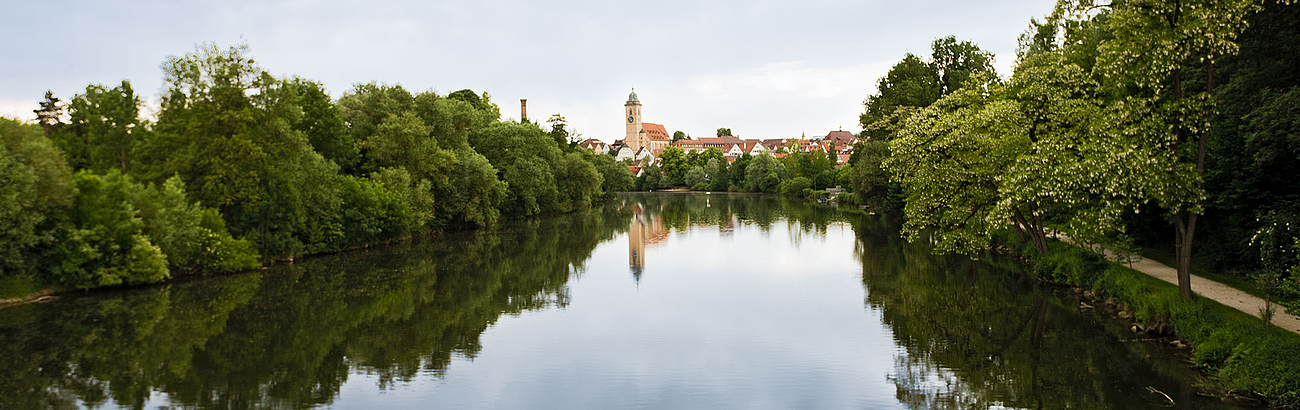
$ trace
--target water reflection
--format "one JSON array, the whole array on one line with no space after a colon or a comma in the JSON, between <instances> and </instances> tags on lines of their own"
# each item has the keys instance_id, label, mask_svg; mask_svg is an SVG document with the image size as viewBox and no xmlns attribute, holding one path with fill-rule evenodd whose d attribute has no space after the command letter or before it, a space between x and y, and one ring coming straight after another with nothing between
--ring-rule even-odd
<instances>
[{"instance_id":1,"label":"water reflection","mask_svg":"<svg viewBox=\"0 0 1300 410\"><path fill-rule=\"evenodd\" d=\"M914 408L1128 408L1164 405L1148 386L1207 409L1220 404L1189 395L1187 370L1173 361L1151 360L1144 345L1123 342L1123 333L1076 311L1077 302L1040 290L1005 263L936 256L898 239L896 221L764 196L742 195L625 195L583 213L503 223L498 228L319 258L259 272L142 289L61 298L51 303L0 309L0 409L97 407L302 408L321 406L426 408L432 403L460 407ZM620 235L627 234L626 266ZM394 401L402 394L414 395L410 402ZM345 393L377 387L381 392Z\"/></svg>"},{"instance_id":2,"label":"water reflection","mask_svg":"<svg viewBox=\"0 0 1300 410\"><path fill-rule=\"evenodd\" d=\"M866 305L879 310L903 351L895 356L895 368L889 379L897 386L897 400L912 409L977 409L1002 408L1053 409L1101 409L1164 408L1171 404L1161 391L1171 395L1186 390L1197 375L1170 352L1133 340L1133 334L1104 318L1080 313L1078 300L1042 289L1017 266L990 254L976 262L965 258L932 256L924 247L898 243L897 237L878 227L858 226L854 228L860 240L856 251L864 261L862 280L867 291ZM1189 408L1237 408L1216 399L1186 395L1178 403ZM863 219L860 224L889 224L888 220ZM1152 361L1151 355L1164 357Z\"/></svg>"},{"instance_id":3,"label":"water reflection","mask_svg":"<svg viewBox=\"0 0 1300 410\"><path fill-rule=\"evenodd\" d=\"M653 246L667 239L668 233L663 224L662 219L658 213L649 211L639 202L630 203L633 215L628 232L629 254L629 262L632 274L638 284L645 268L646 260L646 246Z\"/></svg>"}]
</instances>

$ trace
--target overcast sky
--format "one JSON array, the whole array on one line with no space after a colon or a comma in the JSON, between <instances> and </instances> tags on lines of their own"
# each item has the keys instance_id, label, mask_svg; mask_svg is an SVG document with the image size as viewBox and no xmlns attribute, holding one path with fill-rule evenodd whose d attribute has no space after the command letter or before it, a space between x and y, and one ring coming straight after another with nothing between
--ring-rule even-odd
<instances>
[{"instance_id":1,"label":"overcast sky","mask_svg":"<svg viewBox=\"0 0 1300 410\"><path fill-rule=\"evenodd\" d=\"M160 65L166 56L191 52L197 43L212 42L225 46L246 41L260 66L276 76L297 75L322 82L336 99L354 84L374 81L401 85L412 91L434 90L442 94L465 88L489 92L505 118L519 118L519 99L528 98L530 117L539 120L561 112L583 136L611 142L624 136L622 107L633 85L643 103L643 119L697 136L712 136L718 127L728 127L744 138L816 136L840 128L857 133L862 100L874 90L874 82L908 51L927 56L932 39L953 34L996 54L997 69L1006 76L1014 59L1016 39L1031 18L1049 13L1053 0L936 1L641 1L405 1L401 2L283 1L48 1L0 0L0 115L28 119L47 88L65 101L91 83L115 84L125 78L155 107L161 84Z\"/></svg>"}]
</instances>

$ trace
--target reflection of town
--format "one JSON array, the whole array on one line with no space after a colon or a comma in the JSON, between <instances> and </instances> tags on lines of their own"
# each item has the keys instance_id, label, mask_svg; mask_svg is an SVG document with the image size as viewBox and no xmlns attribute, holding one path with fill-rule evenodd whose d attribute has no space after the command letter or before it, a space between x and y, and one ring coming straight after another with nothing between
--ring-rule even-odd
<instances>
[{"instance_id":1,"label":"reflection of town","mask_svg":"<svg viewBox=\"0 0 1300 410\"><path fill-rule=\"evenodd\" d=\"M645 266L645 254L647 246L653 247L667 239L668 233L663 224L661 216L656 213L652 215L646 212L641 203L635 203L632 208L633 214L628 233L629 247L629 261L634 279L638 283Z\"/></svg>"},{"instance_id":2,"label":"reflection of town","mask_svg":"<svg viewBox=\"0 0 1300 410\"><path fill-rule=\"evenodd\" d=\"M651 206L640 202L633 202L631 206L633 215L628 232L629 256L629 265L635 281L639 282L646 263L646 247L652 248L668 239L669 229L661 214L662 209L655 209ZM710 221L705 225L716 225L721 235L729 238L733 233L737 223L736 216L724 208L721 221ZM706 197L704 202L706 208L712 208L712 201ZM691 218L686 215L688 225Z\"/></svg>"}]
</instances>

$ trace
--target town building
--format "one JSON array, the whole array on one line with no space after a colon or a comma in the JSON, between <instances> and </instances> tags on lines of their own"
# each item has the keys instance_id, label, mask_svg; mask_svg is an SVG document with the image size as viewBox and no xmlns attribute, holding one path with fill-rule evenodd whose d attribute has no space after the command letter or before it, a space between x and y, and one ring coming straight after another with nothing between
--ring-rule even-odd
<instances>
[{"instance_id":1,"label":"town building","mask_svg":"<svg viewBox=\"0 0 1300 410\"><path fill-rule=\"evenodd\" d=\"M590 150L595 154L604 154L608 152L609 148L603 141L595 139L588 139L578 144L582 148Z\"/></svg>"},{"instance_id":2,"label":"town building","mask_svg":"<svg viewBox=\"0 0 1300 410\"><path fill-rule=\"evenodd\" d=\"M671 136L663 125L643 122L642 115L642 105L634 89L625 104L626 124L626 131L623 144L630 148L634 156L644 148L652 155L657 157L671 142Z\"/></svg>"}]
</instances>

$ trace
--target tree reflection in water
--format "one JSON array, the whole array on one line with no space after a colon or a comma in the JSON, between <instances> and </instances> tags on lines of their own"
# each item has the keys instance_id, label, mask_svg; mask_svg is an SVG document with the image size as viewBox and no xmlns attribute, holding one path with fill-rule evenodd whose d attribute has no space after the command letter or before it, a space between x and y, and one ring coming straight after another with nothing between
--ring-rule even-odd
<instances>
[{"instance_id":1,"label":"tree reflection in water","mask_svg":"<svg viewBox=\"0 0 1300 410\"><path fill-rule=\"evenodd\" d=\"M1150 360L1151 353L1163 354L1153 346L1123 341L1134 336L1104 318L1079 312L1077 299L1054 295L1051 289L1040 289L1021 267L995 255L985 255L977 261L955 256L933 256L926 246L901 243L889 217L867 217L854 221L858 243L856 252L863 262L863 280L867 306L878 311L902 348L895 356L895 371L888 379L897 386L897 399L912 409L977 409L1000 408L1056 409L1104 409L1161 408L1170 404L1167 398L1145 387L1172 394L1188 390L1188 381L1196 378L1194 371L1171 360ZM1212 398L1183 396L1180 405L1198 408L1236 408Z\"/></svg>"},{"instance_id":2,"label":"tree reflection in water","mask_svg":"<svg viewBox=\"0 0 1300 410\"><path fill-rule=\"evenodd\" d=\"M1218 403L1191 396L1184 368L1145 356L1151 351L1141 344L1120 342L1122 329L1112 332L1076 310L1077 302L1038 288L1013 265L991 255L976 262L964 258L933 256L926 247L906 244L898 238L897 221L767 196L741 195L655 194L622 196L584 212L503 223L494 228L319 258L264 271L130 290L64 297L54 302L0 309L0 404L0 408L64 408L110 404L136 408L159 401L199 408L303 408L332 403L351 374L367 374L384 389L425 376L443 377L454 357L475 358L482 353L481 335L504 315L569 304L569 280L582 272L597 245L642 228L639 237L629 236L629 265L633 272L656 261L641 248L648 240L671 241L674 232L717 230L722 237L737 234L739 225L755 226L764 235L785 220L794 247L816 246L834 224L850 224L857 238L854 254L861 262L866 308L876 311L895 341L893 382L898 402L910 408L1128 408L1168 404L1164 398L1144 389L1149 385L1197 408L1213 408Z\"/></svg>"}]
</instances>

